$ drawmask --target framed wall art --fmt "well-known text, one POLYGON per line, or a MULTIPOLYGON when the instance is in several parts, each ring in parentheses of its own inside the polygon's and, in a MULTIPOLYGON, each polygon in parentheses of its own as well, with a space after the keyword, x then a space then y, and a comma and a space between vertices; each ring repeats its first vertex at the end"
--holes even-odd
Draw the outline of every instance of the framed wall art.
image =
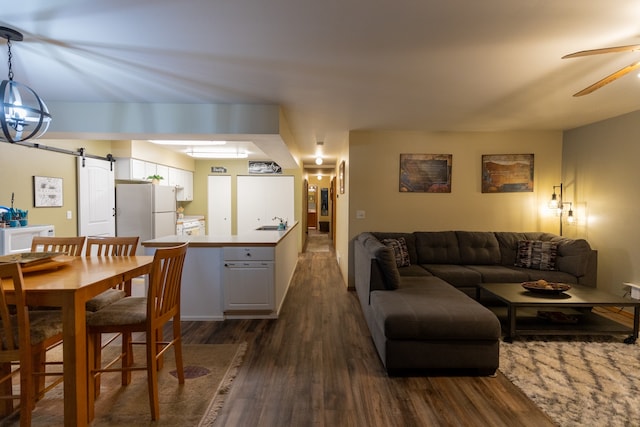
POLYGON ((400 154, 400 167, 399 190, 401 192, 451 193, 452 154, 400 154))
POLYGON ((534 166, 534 154, 505 154, 503 155, 482 155, 482 193, 529 192, 533 192, 534 166))
POLYGON ((339 190, 340 194, 344 194, 345 192, 345 162, 344 160, 340 163, 339 167, 339 171, 338 175, 339 181, 339 190))
POLYGON ((33 185, 34 207, 63 207, 63 179, 59 178, 38 176, 33 176, 33 185))
POLYGON ((270 161, 256 161, 248 160, 248 172, 251 174, 282 174, 282 169, 276 162, 270 161))

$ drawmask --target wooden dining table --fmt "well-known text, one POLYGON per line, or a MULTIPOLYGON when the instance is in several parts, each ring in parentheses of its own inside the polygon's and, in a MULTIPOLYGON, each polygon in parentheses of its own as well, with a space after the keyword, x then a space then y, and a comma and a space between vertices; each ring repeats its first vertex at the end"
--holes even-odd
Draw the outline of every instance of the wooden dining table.
POLYGON ((132 279, 149 273, 153 262, 153 256, 109 257, 70 257, 49 269, 44 269, 24 273, 24 286, 27 304, 34 306, 49 306, 62 308, 63 324, 64 413, 64 426, 84 426, 88 424, 88 393, 86 327, 86 315, 85 304, 87 300, 116 285, 123 282, 130 284, 132 279))

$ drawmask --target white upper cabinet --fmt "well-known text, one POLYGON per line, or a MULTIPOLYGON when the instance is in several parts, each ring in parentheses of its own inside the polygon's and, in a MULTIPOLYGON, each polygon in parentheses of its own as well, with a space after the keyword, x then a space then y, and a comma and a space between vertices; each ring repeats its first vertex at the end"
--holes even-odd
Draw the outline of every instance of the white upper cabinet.
POLYGON ((115 165, 115 179, 120 180, 147 180, 147 176, 155 174, 155 164, 149 164, 146 162, 138 159, 128 158, 116 158, 115 165), (148 173, 151 169, 151 165, 153 165, 153 173, 148 173))
POLYGON ((164 178, 160 181, 160 185, 163 185, 170 186, 168 178, 169 172, 169 167, 165 165, 157 164, 156 165, 156 169, 155 174, 160 176, 164 178))
POLYGON ((193 201, 193 172, 169 167, 168 170, 168 185, 176 187, 177 201, 193 201))
POLYGON ((117 158, 115 164, 115 180, 149 181, 148 177, 154 175, 159 175, 164 178, 160 181, 160 185, 176 187, 177 201, 193 201, 193 172, 163 165, 132 158, 117 158))

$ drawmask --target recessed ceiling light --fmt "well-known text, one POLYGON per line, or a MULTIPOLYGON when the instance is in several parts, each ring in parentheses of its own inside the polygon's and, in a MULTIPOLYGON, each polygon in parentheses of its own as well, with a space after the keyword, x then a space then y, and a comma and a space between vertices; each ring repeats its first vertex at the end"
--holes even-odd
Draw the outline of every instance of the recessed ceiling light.
POLYGON ((215 140, 211 141, 193 140, 148 140, 154 144, 165 145, 175 145, 194 146, 198 146, 225 145, 228 141, 215 140))
POLYGON ((322 165, 323 161, 322 157, 317 157, 315 160, 316 165, 322 165))
POLYGON ((195 158, 200 158, 223 159, 239 159, 248 157, 248 153, 246 151, 242 152, 225 152, 203 151, 188 151, 184 153, 195 158))

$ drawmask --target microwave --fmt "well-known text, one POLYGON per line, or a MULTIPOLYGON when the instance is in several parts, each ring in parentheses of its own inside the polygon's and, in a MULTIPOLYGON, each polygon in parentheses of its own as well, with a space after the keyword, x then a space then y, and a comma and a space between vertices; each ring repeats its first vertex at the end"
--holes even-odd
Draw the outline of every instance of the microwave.
POLYGON ((0 255, 8 255, 18 253, 29 252, 31 249, 31 243, 34 236, 55 236, 55 227, 52 225, 28 225, 28 226, 5 228, 0 228, 0 255))

